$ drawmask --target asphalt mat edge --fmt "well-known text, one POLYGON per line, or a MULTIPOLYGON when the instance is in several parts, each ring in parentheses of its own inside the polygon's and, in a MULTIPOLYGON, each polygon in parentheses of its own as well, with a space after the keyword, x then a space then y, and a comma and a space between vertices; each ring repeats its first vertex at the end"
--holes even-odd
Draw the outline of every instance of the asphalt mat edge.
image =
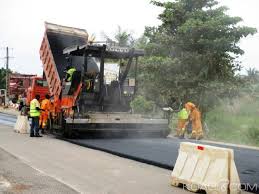
MULTIPOLYGON (((83 143, 79 141, 71 139, 62 138, 58 138, 65 141, 81 146, 92 149, 105 152, 111 154, 124 158, 147 164, 150 165, 169 170, 173 170, 174 166, 151 160, 135 156, 129 154, 121 153, 121 152, 109 149, 104 149, 106 148, 96 146, 89 143, 83 143)), ((254 193, 259 194, 259 188, 255 187, 254 187, 248 183, 246 184, 241 184, 242 189, 245 191, 254 193)), ((258 184, 257 186, 259 186, 258 184)))

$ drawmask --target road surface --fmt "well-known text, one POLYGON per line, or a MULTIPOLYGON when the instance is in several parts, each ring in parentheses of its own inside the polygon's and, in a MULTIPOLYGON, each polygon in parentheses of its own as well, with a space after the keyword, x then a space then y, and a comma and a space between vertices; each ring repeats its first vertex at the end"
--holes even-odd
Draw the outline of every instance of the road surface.
MULTIPOLYGON (((172 169, 177 157, 177 151, 179 147, 180 140, 176 139, 168 138, 165 139, 157 138, 155 139, 86 139, 66 140, 76 144, 104 151, 120 156, 139 161, 158 166, 167 169, 172 169)), ((247 149, 235 147, 230 147, 235 150, 235 159, 239 174, 241 179, 241 183, 244 185, 244 189, 251 191, 251 187, 255 189, 251 192, 258 193, 257 187, 252 187, 256 184, 259 184, 259 151, 257 150, 247 149)), ((2 119, 5 122, 11 122, 15 120, 15 117, 11 117, 7 115, 0 115, 0 123, 2 119)), ((229 147, 228 145, 223 147, 229 147)))

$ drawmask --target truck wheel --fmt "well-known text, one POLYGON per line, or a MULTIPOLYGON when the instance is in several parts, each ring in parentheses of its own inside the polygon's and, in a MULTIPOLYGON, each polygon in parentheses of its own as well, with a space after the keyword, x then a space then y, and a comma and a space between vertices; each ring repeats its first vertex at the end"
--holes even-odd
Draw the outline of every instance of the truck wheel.
POLYGON ((65 120, 63 115, 62 114, 60 121, 61 119, 61 130, 60 128, 61 135, 65 138, 73 139, 73 138, 77 137, 77 135, 75 131, 73 130, 73 126, 69 124, 66 123, 66 120, 65 120))
POLYGON ((52 120, 49 118, 47 122, 46 129, 49 133, 53 133, 52 120))
POLYGON ((66 138, 71 138, 69 139, 73 138, 72 130, 71 130, 67 124, 65 124, 63 130, 63 136, 66 138))

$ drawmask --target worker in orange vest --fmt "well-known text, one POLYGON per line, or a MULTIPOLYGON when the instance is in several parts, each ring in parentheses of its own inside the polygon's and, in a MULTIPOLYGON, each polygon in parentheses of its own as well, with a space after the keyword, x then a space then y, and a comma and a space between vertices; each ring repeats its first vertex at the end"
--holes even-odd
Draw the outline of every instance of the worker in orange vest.
POLYGON ((50 105, 51 107, 50 97, 47 93, 45 96, 45 98, 46 99, 42 100, 41 105, 41 109, 45 111, 43 111, 41 112, 40 119, 40 128, 42 129, 41 133, 44 134, 44 131, 47 125, 48 120, 50 112, 50 105))
POLYGON ((198 108, 193 103, 189 102, 185 104, 185 107, 188 112, 189 110, 189 119, 192 124, 192 132, 191 139, 196 139, 198 140, 203 138, 203 132, 201 120, 201 114, 198 108))

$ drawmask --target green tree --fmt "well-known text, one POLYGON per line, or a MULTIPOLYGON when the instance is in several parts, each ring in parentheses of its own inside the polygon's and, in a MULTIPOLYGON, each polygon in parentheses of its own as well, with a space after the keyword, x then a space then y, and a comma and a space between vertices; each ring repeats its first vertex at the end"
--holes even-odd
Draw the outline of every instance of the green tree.
POLYGON ((250 68, 246 70, 247 74, 247 77, 248 81, 249 81, 253 83, 258 82, 259 80, 259 71, 254 68, 250 68))
POLYGON ((125 46, 131 46, 133 45, 135 40, 134 39, 132 35, 132 33, 127 32, 129 31, 123 30, 122 29, 119 25, 117 31, 115 35, 115 39, 118 44, 118 45, 123 47, 123 46, 127 47, 125 46))
POLYGON ((250 68, 246 70, 247 74, 246 76, 242 76, 242 80, 243 79, 245 84, 244 85, 242 89, 242 93, 248 95, 252 97, 256 97, 258 100, 259 94, 259 71, 257 69, 253 68, 250 68))
POLYGON ((239 17, 232 17, 226 14, 227 7, 219 6, 217 0, 176 0, 176 1, 162 3, 158 1, 150 1, 156 6, 163 8, 163 12, 157 17, 161 20, 161 24, 157 27, 146 27, 144 35, 148 38, 148 42, 145 47, 147 57, 141 61, 141 66, 144 90, 149 97, 155 97, 155 99, 162 99, 165 103, 169 104, 176 100, 184 101, 191 100, 198 104, 202 104, 205 111, 210 106, 214 104, 215 100, 227 96, 231 97, 236 94, 236 90, 238 86, 238 81, 235 76, 235 72, 242 68, 237 58, 245 52, 239 46, 240 39, 249 35, 255 34, 257 29, 238 25, 243 20, 239 17))
POLYGON ((120 27, 122 26, 118 26, 116 31, 114 35, 114 37, 110 37, 104 33, 103 35, 107 42, 113 44, 115 44, 122 47, 132 47, 134 45, 135 41, 134 37, 133 37, 132 33, 131 33, 126 30, 124 30, 120 27))
POLYGON ((151 101, 147 100, 142 96, 138 95, 140 96, 136 96, 132 102, 130 104, 131 108, 132 108, 134 113, 137 113, 148 114, 152 113, 152 111, 154 107, 154 103, 151 101))

